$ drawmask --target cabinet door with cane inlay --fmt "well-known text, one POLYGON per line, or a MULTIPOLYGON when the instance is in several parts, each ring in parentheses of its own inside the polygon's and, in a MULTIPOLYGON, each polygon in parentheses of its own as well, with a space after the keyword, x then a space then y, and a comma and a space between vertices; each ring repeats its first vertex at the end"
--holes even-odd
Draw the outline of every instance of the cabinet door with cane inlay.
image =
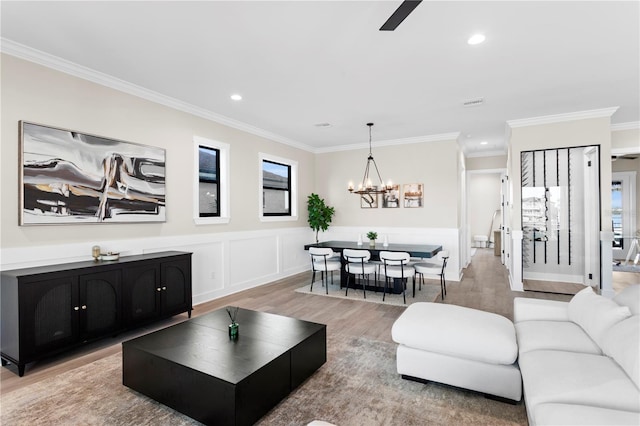
POLYGON ((24 324, 22 340, 24 354, 30 354, 65 346, 76 339, 78 328, 77 318, 79 313, 76 277, 72 276, 55 278, 44 281, 32 282, 22 288, 25 296, 23 300, 24 308, 21 313, 21 320, 24 324))
POLYGON ((121 290, 122 270, 111 270, 79 276, 80 302, 80 331, 82 339, 89 339, 114 332, 122 328, 122 299, 121 290))
POLYGON ((151 262, 138 266, 125 269, 125 276, 126 288, 124 290, 127 295, 125 298, 128 302, 127 311, 127 321, 129 325, 145 322, 160 316, 160 299, 162 289, 160 285, 160 271, 159 264, 154 262, 151 262))

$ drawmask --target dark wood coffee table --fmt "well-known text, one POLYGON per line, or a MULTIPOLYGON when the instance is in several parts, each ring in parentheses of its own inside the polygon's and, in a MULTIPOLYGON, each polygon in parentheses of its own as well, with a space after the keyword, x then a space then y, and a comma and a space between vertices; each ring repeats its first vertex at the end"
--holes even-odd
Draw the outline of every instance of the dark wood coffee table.
POLYGON ((229 318, 224 308, 123 343, 123 384, 205 424, 228 425, 250 425, 258 420, 326 362, 326 325, 283 316, 242 309, 238 310, 239 336, 237 340, 230 340, 228 332, 229 318))

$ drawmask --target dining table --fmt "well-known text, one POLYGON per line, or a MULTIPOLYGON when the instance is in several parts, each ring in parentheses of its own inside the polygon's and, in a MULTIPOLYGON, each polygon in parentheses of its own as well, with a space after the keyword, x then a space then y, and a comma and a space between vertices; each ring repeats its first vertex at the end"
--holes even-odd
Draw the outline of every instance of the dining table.
MULTIPOLYGON (((342 265, 340 278, 340 283, 341 289, 347 281, 346 261, 342 255, 343 249, 361 249, 370 251, 372 261, 373 260, 379 261, 379 254, 381 251, 406 252, 412 257, 417 258, 429 258, 433 257, 442 249, 442 245, 391 243, 386 245, 382 243, 376 243, 373 245, 366 243, 359 244, 354 241, 337 241, 331 240, 310 244, 306 244, 303 249, 307 250, 311 247, 330 248, 335 252, 340 254, 340 258, 342 265)), ((402 293, 405 285, 399 280, 394 280, 394 284, 393 293, 402 293)))

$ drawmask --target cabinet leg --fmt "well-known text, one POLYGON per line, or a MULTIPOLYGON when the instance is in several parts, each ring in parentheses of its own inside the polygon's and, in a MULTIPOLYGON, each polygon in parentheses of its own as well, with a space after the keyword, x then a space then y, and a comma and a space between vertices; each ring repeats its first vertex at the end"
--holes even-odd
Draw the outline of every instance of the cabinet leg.
POLYGON ((25 368, 25 364, 18 364, 18 373, 19 377, 23 377, 24 376, 25 368))
POLYGON ((3 358, 0 358, 1 364, 3 366, 4 366, 8 365, 8 361, 3 358))
POLYGON ((191 318, 192 312, 191 308, 189 311, 188 309, 188 318, 191 318))

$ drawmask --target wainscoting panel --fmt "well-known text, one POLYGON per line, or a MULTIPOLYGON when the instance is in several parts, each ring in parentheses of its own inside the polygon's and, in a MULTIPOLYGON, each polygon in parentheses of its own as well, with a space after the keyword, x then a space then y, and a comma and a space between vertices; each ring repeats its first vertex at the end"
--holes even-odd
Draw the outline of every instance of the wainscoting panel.
POLYGON ((315 242, 312 231, 308 235, 304 233, 296 232, 291 233, 287 232, 279 235, 280 243, 280 263, 281 267, 280 272, 286 276, 301 272, 300 267, 304 266, 303 270, 310 269, 311 263, 308 251, 304 250, 304 245, 315 242))
MULTIPOLYGON (((98 241, 18 248, 2 248, 0 270, 91 260, 91 246, 98 244, 106 251, 117 251, 123 256, 171 250, 193 252, 192 272, 193 280, 193 303, 198 304, 306 271, 310 269, 309 253, 303 249, 304 245, 313 242, 315 235, 308 227, 254 231, 218 233, 107 241, 98 241)), ((461 281, 462 267, 459 260, 459 233, 457 229, 427 228, 376 228, 379 235, 379 244, 383 243, 385 235, 390 243, 438 244, 451 253, 446 273, 447 281, 461 281)), ((320 240, 338 240, 357 241, 358 235, 373 229, 362 227, 330 227, 328 231, 320 234, 320 240)))
POLYGON ((278 241, 276 235, 268 235, 229 241, 230 278, 229 287, 241 286, 251 282, 258 281, 262 278, 271 276, 275 277, 278 271, 278 241))
POLYGON ((242 232, 216 233, 137 239, 105 241, 96 241, 16 248, 3 248, 0 260, 0 270, 6 270, 45 265, 91 260, 91 247, 97 244, 101 246, 103 251, 119 252, 121 256, 125 256, 171 250, 193 252, 192 270, 193 292, 193 301, 194 305, 254 287, 310 269, 309 257, 302 246, 313 241, 313 232, 305 227, 242 232))

